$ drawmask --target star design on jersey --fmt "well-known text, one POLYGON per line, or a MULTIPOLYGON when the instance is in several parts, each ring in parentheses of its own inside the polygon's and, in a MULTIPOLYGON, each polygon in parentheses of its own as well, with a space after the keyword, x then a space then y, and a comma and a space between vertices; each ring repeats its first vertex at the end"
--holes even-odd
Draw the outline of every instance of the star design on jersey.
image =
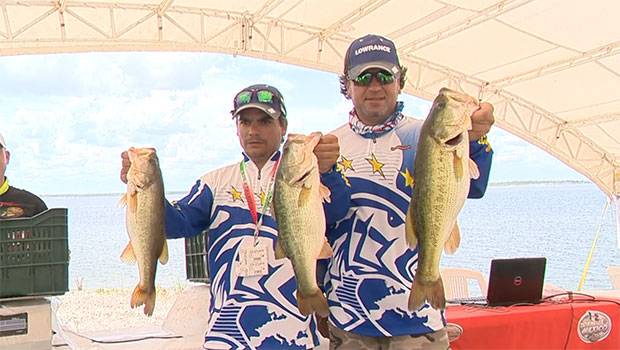
POLYGON ((242 192, 237 190, 234 186, 231 186, 231 191, 226 191, 231 195, 233 202, 234 202, 238 200, 242 202, 243 202, 242 193, 242 192))
POLYGON ((405 168, 405 171, 400 173, 404 178, 405 182, 405 186, 407 186, 413 188, 415 183, 414 179, 408 168, 405 168))
POLYGON ((265 206, 266 198, 266 194, 262 189, 261 191, 258 195, 259 199, 260 199, 261 207, 263 207, 265 206))
POLYGON ((340 174, 343 179, 345 183, 348 187, 351 187, 350 182, 348 178, 345 173, 345 171, 342 165, 341 165, 339 161, 336 165, 336 171, 340 174))
POLYGON ((486 145, 486 146, 485 150, 488 154, 492 149, 488 140, 488 139, 487 135, 485 135, 481 137, 477 142, 482 145, 486 145))
POLYGON ((379 173, 384 179, 385 177, 385 176, 382 169, 384 165, 384 163, 379 162, 374 154, 375 153, 371 153, 371 158, 365 158, 369 163, 372 167, 372 171, 374 175, 374 173, 379 173))
POLYGON ((355 171, 355 170, 352 165, 353 163, 353 161, 346 158, 347 157, 341 156, 341 161, 337 163, 341 166, 343 175, 347 170, 350 170, 355 171))

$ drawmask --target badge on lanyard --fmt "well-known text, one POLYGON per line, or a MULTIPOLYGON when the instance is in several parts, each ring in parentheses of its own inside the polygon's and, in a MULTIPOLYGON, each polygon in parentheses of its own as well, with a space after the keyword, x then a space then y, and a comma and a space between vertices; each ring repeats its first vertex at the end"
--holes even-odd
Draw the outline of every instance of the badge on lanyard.
POLYGON ((242 245, 239 250, 239 258, 238 273, 240 277, 261 276, 268 274, 268 253, 267 246, 264 244, 259 242, 254 245, 251 241, 242 245))
POLYGON ((252 240, 248 240, 241 245, 239 251, 238 275, 242 277, 261 276, 268 274, 268 248, 267 244, 259 242, 258 238, 263 218, 265 214, 265 210, 270 204, 273 193, 273 188, 277 169, 280 161, 278 159, 273 166, 268 187, 268 192, 262 205, 262 212, 259 218, 255 199, 247 179, 245 161, 240 162, 240 170, 243 182, 243 186, 244 192, 250 213, 255 226, 254 236, 252 240))

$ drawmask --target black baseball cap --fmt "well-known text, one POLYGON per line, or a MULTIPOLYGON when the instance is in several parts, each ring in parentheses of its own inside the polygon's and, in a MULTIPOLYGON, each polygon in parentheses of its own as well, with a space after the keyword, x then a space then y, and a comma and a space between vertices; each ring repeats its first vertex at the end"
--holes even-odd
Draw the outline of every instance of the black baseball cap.
POLYGON ((276 119, 280 117, 286 118, 286 110, 282 95, 277 88, 266 84, 254 84, 243 89, 236 94, 233 103, 233 109, 231 112, 233 117, 237 117, 241 111, 251 108, 256 108, 261 110, 273 118, 276 119))
POLYGON ((357 77, 366 70, 372 68, 377 68, 382 69, 395 75, 401 72, 401 68, 395 44, 390 40, 382 36, 373 34, 369 34, 353 41, 348 48, 346 65, 347 71, 347 78, 351 80, 357 77))

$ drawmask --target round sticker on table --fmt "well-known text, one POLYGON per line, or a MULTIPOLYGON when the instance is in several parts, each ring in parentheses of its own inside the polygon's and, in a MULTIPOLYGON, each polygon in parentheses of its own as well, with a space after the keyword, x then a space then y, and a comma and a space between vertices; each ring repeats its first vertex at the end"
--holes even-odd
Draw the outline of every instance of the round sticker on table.
POLYGON ((450 342, 452 342, 459 338, 463 333, 463 329, 460 325, 452 323, 448 323, 446 327, 448 336, 450 342))
POLYGON ((581 317, 577 325, 577 331, 581 340, 586 343, 593 343, 601 341, 609 335, 611 331, 612 323, 610 317, 606 314, 600 311, 592 310, 588 310, 581 317))

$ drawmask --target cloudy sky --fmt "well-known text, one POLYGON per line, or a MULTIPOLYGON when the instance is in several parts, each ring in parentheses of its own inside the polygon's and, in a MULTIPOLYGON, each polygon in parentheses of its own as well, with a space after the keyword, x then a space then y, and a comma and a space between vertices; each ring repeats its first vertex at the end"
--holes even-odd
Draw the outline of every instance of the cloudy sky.
MULTIPOLYGON (((152 146, 157 148, 167 191, 186 191, 204 172, 238 160, 240 149, 229 113, 234 94, 245 86, 260 82, 274 85, 284 93, 289 113, 289 132, 330 131, 346 121, 351 102, 339 95, 337 75, 278 63, 246 58, 204 53, 97 53, 0 57, 0 131, 6 138, 12 157, 7 172, 12 185, 40 194, 97 193, 118 193, 125 190, 118 177, 121 152, 130 146, 152 146)), ((496 152, 490 182, 545 180, 587 180, 582 176, 537 148, 496 127, 489 136, 496 152)), ((426 116, 430 102, 402 95, 406 114, 421 117, 426 116)))

